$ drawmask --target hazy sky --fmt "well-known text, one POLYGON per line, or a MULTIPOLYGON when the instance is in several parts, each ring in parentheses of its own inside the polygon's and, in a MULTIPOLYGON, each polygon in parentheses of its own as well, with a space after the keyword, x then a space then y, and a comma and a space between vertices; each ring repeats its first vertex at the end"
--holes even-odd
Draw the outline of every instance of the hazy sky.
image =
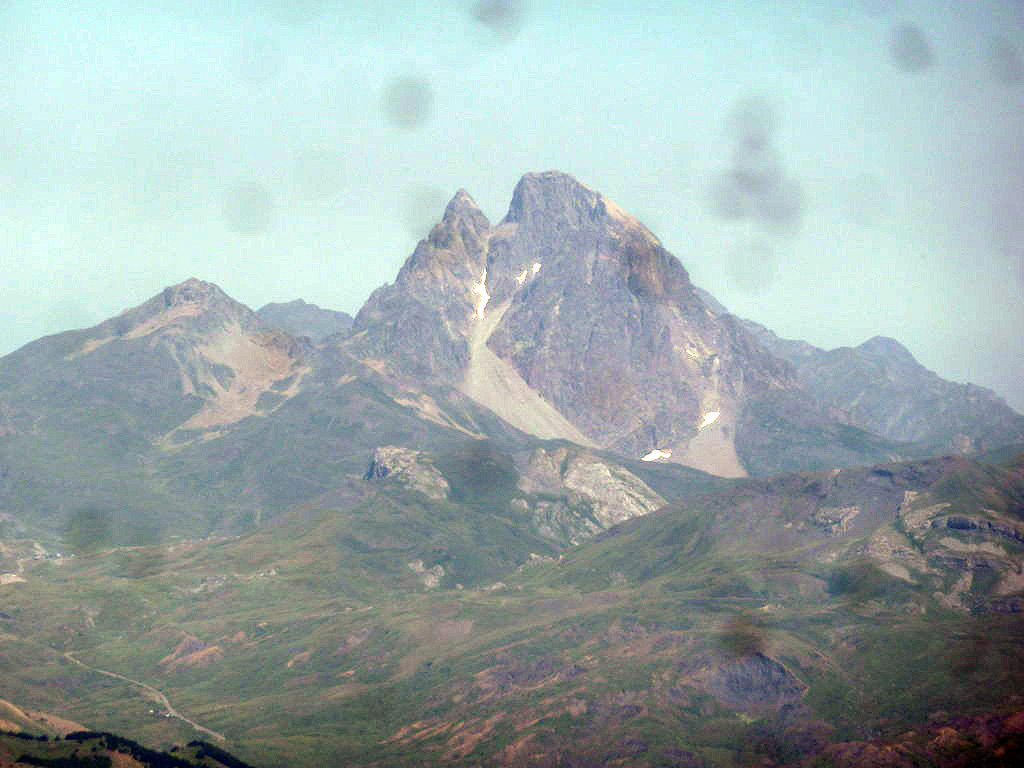
POLYGON ((645 221, 702 285, 736 313, 821 346, 855 345, 878 333, 899 338, 922 363, 951 379, 984 384, 1024 409, 1024 1, 905 0, 672 2, 556 2, 497 0, 362 2, 259 0, 227 2, 0 2, 0 355, 48 332, 90 326, 190 276, 211 280, 251 307, 298 298, 355 314, 372 289, 390 280, 458 187, 465 187, 495 222, 504 215, 515 183, 525 171, 567 170, 645 221))

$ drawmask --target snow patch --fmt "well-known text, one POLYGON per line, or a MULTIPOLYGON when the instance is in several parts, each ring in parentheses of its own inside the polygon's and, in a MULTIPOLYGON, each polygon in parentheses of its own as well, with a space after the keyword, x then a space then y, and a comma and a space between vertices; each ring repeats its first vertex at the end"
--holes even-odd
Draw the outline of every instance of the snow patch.
POLYGON ((480 297, 476 304, 475 313, 475 317, 483 320, 485 308, 490 298, 486 288, 487 271, 485 269, 479 282, 473 285, 472 293, 480 297))
POLYGON ((530 268, 524 269, 514 278, 517 285, 522 286, 530 275, 534 275, 542 268, 540 263, 534 262, 530 268))
POLYGON ((654 449, 640 459, 643 461, 648 462, 660 459, 667 459, 671 457, 673 451, 666 449, 654 449))

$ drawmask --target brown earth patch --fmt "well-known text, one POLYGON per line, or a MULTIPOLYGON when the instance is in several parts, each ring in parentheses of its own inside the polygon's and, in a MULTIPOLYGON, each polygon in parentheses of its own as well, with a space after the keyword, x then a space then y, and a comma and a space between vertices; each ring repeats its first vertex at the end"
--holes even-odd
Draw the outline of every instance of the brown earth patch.
POLYGON ((452 736, 448 741, 449 750, 443 755, 443 760, 450 761, 465 757, 477 747, 494 729, 497 724, 507 716, 503 713, 498 713, 485 720, 477 719, 467 722, 464 727, 452 736))
POLYGON ((346 653, 352 650, 362 644, 373 634, 375 627, 370 626, 361 628, 352 632, 348 635, 343 643, 342 642, 333 654, 338 655, 346 653))
POLYGON ((222 660, 225 655, 220 645, 208 646, 196 637, 186 633, 172 652, 157 663, 168 672, 172 672, 182 668, 204 667, 222 660))
POLYGON ((143 768, 144 764, 136 760, 127 754, 115 751, 107 753, 111 760, 111 764, 112 768, 143 768))
POLYGON ((257 403, 261 395, 278 382, 295 377, 288 389, 277 393, 288 399, 297 392, 301 380, 311 369, 294 357, 284 337, 273 333, 254 335, 247 334, 237 325, 228 328, 215 339, 197 348, 198 357, 196 369, 202 371, 200 383, 213 392, 198 412, 181 425, 180 429, 206 429, 235 423, 257 412, 257 403), (214 365, 225 366, 233 372, 233 377, 222 382, 212 371, 214 365))
POLYGON ((466 721, 432 721, 417 721, 401 728, 394 734, 382 743, 390 743, 407 744, 442 734, 454 728, 459 729, 464 725, 466 721))
POLYGON ((206 644, 197 637, 183 632, 183 636, 170 654, 161 659, 158 663, 160 666, 170 664, 182 657, 205 648, 206 644))

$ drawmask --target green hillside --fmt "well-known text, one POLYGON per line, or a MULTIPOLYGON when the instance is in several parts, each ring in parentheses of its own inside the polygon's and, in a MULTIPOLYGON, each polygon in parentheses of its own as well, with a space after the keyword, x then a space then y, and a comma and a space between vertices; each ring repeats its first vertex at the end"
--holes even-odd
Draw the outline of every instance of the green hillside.
MULTIPOLYGON (((121 548, 28 566, 24 582, 3 587, 4 629, 14 649, 2 672, 20 699, 99 729, 117 731, 154 746, 182 743, 197 735, 186 721, 162 716, 144 687, 94 671, 114 672, 162 691, 184 717, 220 735, 244 759, 260 765, 683 765, 840 764, 873 744, 900 741, 906 765, 935 747, 905 735, 949 728, 966 744, 1013 743, 1012 726, 986 735, 981 725, 1023 709, 1024 629, 1020 618, 1024 462, 985 466, 952 458, 733 483, 614 528, 590 542, 567 548, 525 533, 511 506, 500 506, 514 478, 497 470, 471 475, 490 480, 463 485, 457 501, 438 501, 396 483, 360 481, 298 509, 279 524, 245 536, 159 547, 121 548)), ((458 488, 459 462, 502 459, 457 453, 437 460, 458 488)))

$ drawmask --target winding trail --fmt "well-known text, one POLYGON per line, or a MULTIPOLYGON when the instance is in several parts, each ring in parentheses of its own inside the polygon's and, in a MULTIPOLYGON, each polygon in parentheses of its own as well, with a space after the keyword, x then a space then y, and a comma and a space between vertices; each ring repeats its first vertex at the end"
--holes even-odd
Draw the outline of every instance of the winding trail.
POLYGON ((117 673, 97 668, 87 664, 74 657, 69 651, 62 654, 64 658, 84 668, 97 673, 129 683, 143 689, 151 700, 156 701, 164 707, 168 716, 176 718, 184 722, 193 728, 222 742, 226 742, 227 738, 222 734, 206 727, 192 720, 175 710, 167 696, 157 689, 143 682, 135 680, 117 673))

